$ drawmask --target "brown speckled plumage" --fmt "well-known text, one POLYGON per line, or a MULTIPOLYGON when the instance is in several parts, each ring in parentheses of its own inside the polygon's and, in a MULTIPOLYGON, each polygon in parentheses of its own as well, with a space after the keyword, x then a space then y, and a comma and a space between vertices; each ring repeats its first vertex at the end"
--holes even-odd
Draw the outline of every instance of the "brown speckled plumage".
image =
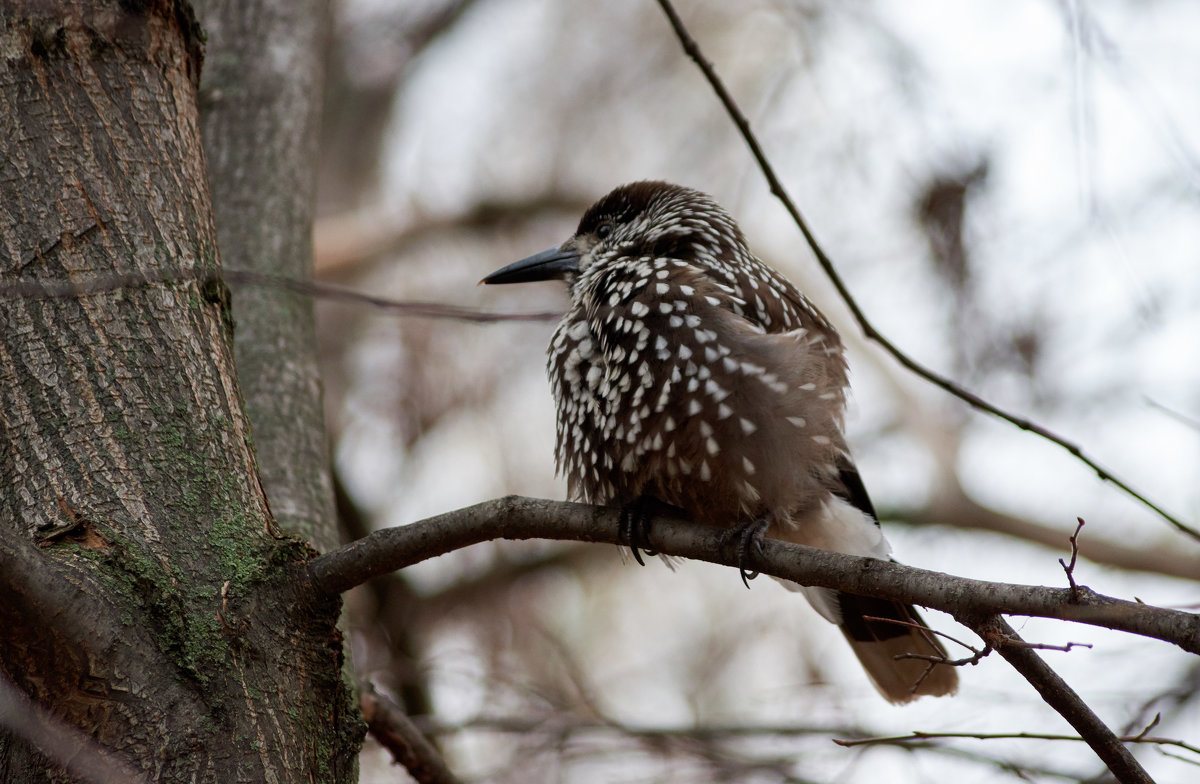
MULTIPOLYGON (((557 461, 573 496, 592 503, 626 506, 648 499, 675 506, 698 523, 727 526, 765 519, 769 536, 844 552, 886 558, 888 553, 866 493, 847 450, 842 430, 847 372, 841 341, 834 328, 791 283, 752 255, 737 224, 710 196, 664 182, 639 182, 617 188, 587 210, 574 236, 560 246, 495 272, 484 281, 502 283, 558 277, 567 281, 572 303, 550 342, 548 368, 557 407, 557 461)), ((955 690, 954 668, 892 658, 898 653, 941 655, 942 649, 930 635, 908 627, 863 619, 870 615, 909 621, 919 618, 910 606, 822 590, 802 589, 821 614, 840 625, 878 688, 892 702, 955 690)))

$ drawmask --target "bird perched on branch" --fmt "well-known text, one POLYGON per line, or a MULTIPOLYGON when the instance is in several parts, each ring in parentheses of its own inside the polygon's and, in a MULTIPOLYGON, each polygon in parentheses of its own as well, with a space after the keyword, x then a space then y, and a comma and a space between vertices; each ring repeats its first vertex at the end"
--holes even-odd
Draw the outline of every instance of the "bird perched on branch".
MULTIPOLYGON (((842 433, 848 370, 838 332, 789 281, 751 254, 737 224, 712 198, 697 191, 664 182, 643 181, 619 187, 588 208, 573 236, 561 245, 504 267, 483 279, 488 284, 564 279, 572 301, 550 343, 548 369, 557 407, 557 463, 574 498, 624 508, 635 550, 638 522, 658 504, 676 508, 689 520, 855 555, 887 559, 889 551, 842 433)), ((892 703, 954 692, 958 680, 953 666, 931 663, 947 656, 914 609, 901 603, 784 583, 804 593, 820 614, 840 627, 876 687, 892 703)))

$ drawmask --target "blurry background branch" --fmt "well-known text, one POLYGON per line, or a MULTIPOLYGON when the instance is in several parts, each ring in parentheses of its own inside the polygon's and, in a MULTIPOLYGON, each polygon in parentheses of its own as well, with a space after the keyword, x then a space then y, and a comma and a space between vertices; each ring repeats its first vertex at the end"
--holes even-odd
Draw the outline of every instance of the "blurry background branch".
POLYGON ((49 763, 88 784, 138 784, 148 781, 124 761, 92 739, 87 733, 59 719, 48 709, 35 703, 4 674, 0 672, 0 730, 11 733, 39 751, 49 763))

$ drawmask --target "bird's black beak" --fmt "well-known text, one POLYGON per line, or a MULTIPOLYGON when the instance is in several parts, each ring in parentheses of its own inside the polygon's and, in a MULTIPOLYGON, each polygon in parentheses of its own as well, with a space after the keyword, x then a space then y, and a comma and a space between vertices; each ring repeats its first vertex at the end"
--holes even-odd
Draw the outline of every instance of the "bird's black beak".
POLYGON ((481 284, 502 284, 530 282, 564 278, 568 274, 578 272, 579 256, 577 250, 554 247, 512 263, 492 273, 481 280, 481 284))

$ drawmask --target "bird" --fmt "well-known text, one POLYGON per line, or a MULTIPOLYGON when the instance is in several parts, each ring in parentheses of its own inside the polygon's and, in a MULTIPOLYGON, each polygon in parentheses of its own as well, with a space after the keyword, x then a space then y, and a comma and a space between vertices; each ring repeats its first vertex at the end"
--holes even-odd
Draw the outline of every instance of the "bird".
MULTIPOLYGON (((752 254, 738 224, 710 195, 663 181, 641 181, 617 187, 586 210, 574 234, 566 242, 498 269, 480 282, 490 285, 562 279, 571 300, 549 343, 547 367, 556 408, 556 462, 573 499, 621 508, 623 522, 663 508, 697 524, 737 530, 853 555, 890 559, 890 550, 843 433, 849 370, 837 329, 789 280, 752 254)), ((821 616, 838 625, 875 687, 891 703, 955 693, 959 679, 945 651, 912 605, 780 581, 805 596, 821 616)))

